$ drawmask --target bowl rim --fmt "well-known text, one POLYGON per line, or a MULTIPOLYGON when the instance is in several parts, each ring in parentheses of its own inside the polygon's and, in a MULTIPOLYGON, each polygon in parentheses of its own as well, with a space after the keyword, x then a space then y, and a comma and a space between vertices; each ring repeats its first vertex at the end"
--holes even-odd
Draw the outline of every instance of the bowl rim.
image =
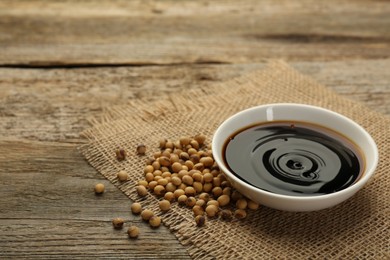
MULTIPOLYGON (((374 174, 379 160, 379 155, 377 146, 371 135, 360 125, 351 119, 339 113, 322 107, 312 105, 296 103, 269 103, 248 108, 240 111, 227 118, 219 125, 212 138, 212 150, 213 156, 223 173, 227 175, 242 186, 254 192, 278 199, 305 201, 309 201, 329 199, 349 194, 352 192, 360 190, 374 174), (306 108, 331 114, 333 116, 343 119, 362 133, 373 150, 373 157, 375 160, 370 163, 369 169, 366 161, 366 168, 362 177, 357 182, 346 188, 339 191, 327 194, 311 196, 298 196, 279 194, 263 190, 248 183, 235 176, 225 165, 222 158, 220 158, 216 142, 220 133, 229 122, 238 117, 241 117, 247 113, 254 110, 261 110, 276 106, 280 107, 284 106, 306 108)), ((323 126, 334 129, 326 125, 323 126)))

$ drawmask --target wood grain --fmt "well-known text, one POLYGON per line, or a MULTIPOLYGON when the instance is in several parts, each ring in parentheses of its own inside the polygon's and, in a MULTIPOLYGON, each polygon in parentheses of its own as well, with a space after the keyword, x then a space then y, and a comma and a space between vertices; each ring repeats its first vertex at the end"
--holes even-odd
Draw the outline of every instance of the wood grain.
POLYGON ((131 214, 130 209, 131 201, 87 164, 77 150, 74 144, 62 144, 50 142, 19 141, 0 141, 0 241, 0 258, 48 258, 52 257, 61 258, 92 258, 96 257, 113 258, 133 258, 144 259, 153 258, 170 259, 175 258, 189 259, 186 251, 166 228, 152 229, 137 216, 131 214), (136 240, 127 239, 126 228, 131 225, 137 225, 140 229, 140 237, 136 240), (120 217, 126 219, 125 228, 121 230, 112 229, 111 218, 120 217), (99 182, 104 183, 107 191, 101 196, 96 196, 93 191, 93 186, 99 182))
POLYGON ((221 1, 217 3, 205 1, 68 1, 64 2, 24 1, 19 2, 7 1, 0 2, 0 46, 3 50, 0 54, 0 66, 36 66, 40 67, 55 66, 87 66, 97 64, 126 65, 235 63, 257 62, 272 58, 280 58, 291 61, 298 60, 318 61, 331 60, 372 59, 390 58, 390 4, 385 1, 339 1, 333 0, 322 3, 307 0, 294 3, 288 0, 278 1, 221 1))
MULTIPOLYGON (((266 64, 259 63, 255 64, 217 65, 167 66, 104 68, 65 69, 0 69, 0 135, 9 138, 21 138, 35 140, 69 142, 83 142, 79 138, 79 133, 89 125, 87 117, 100 115, 105 107, 112 105, 125 103, 132 99, 147 97, 151 100, 160 98, 170 93, 224 81, 251 71, 263 68, 266 64)), ((380 112, 390 115, 390 75, 388 71, 390 60, 367 60, 369 61, 327 62, 299 62, 291 63, 294 67, 306 75, 310 76, 344 96, 360 101, 380 112)))
POLYGON ((285 0, 212 1, 96 0, 80 1, 5 0, 0 2, 0 258, 74 258, 189 259, 186 250, 165 227, 153 230, 129 212, 130 200, 89 166, 77 150, 77 146, 85 142, 78 134, 89 126, 88 118, 101 115, 105 108, 143 97, 154 100, 176 92, 217 83, 264 67, 268 59, 278 58, 287 60, 293 67, 346 97, 362 102, 374 110, 390 116, 390 5, 387 1, 369 0, 316 1, 312 0, 289 1, 285 0), (114 230, 110 222, 117 215, 140 227, 142 236, 137 240, 128 240, 124 230, 114 230), (92 190, 95 182, 104 182, 107 190, 103 196, 95 196, 92 190))
MULTIPOLYGON (((0 133, 1 137, 0 142, 0 254, 4 257, 34 257, 38 258, 51 256, 79 258, 88 257, 108 257, 120 258, 132 253, 131 257, 142 259, 151 258, 187 258, 186 251, 166 229, 151 230, 136 217, 129 213, 130 201, 112 185, 106 181, 89 166, 75 148, 85 140, 79 138, 79 132, 89 126, 87 117, 101 114, 105 107, 126 102, 132 99, 147 97, 151 100, 157 99, 174 92, 221 82, 228 79, 254 70, 263 68, 266 64, 239 64, 233 65, 160 66, 130 68, 38 69, 0 69, 0 133), (142 237, 135 242, 127 239, 123 231, 112 230, 110 219, 120 216, 141 227, 142 237), (103 197, 96 197, 92 191, 93 185, 98 181, 105 183, 107 190, 103 197)), ((387 69, 390 65, 390 60, 369 60, 371 61, 335 62, 301 62, 293 63, 294 67, 345 96, 362 102, 376 110, 390 115, 390 75, 387 69)))

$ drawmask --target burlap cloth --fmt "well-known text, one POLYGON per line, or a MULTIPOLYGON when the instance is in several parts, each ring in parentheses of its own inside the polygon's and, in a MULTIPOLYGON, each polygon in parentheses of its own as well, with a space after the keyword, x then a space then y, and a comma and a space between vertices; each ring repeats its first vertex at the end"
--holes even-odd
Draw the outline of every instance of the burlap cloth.
POLYGON ((93 120, 93 127, 82 132, 90 141, 80 149, 90 164, 134 201, 140 201, 143 206, 158 212, 157 198, 149 194, 146 199, 140 199, 135 190, 136 182, 143 178, 144 159, 132 152, 139 143, 143 143, 149 148, 149 152, 157 150, 158 140, 164 137, 175 140, 181 136, 190 136, 200 133, 206 134, 209 141, 219 124, 229 116, 245 108, 267 103, 290 102, 310 104, 333 110, 353 119, 364 127, 375 139, 380 151, 380 161, 374 178, 360 191, 354 197, 335 207, 315 212, 296 213, 279 211, 264 207, 254 212, 250 212, 244 221, 226 222, 219 220, 210 220, 205 227, 199 228, 195 226, 192 210, 174 204, 169 212, 161 215, 164 223, 187 249, 190 256, 196 259, 210 258, 225 259, 334 259, 338 258, 379 259, 389 258, 390 238, 389 234, 390 144, 390 119, 367 108, 362 104, 344 98, 295 71, 283 62, 273 62, 263 70, 220 84, 211 87, 176 93, 165 99, 153 103, 140 100, 130 104, 109 108, 100 120, 93 120), (115 157, 115 150, 119 146, 131 151, 126 161, 118 162, 115 157), (130 172, 131 180, 124 183, 117 182, 116 175, 121 168, 130 172))

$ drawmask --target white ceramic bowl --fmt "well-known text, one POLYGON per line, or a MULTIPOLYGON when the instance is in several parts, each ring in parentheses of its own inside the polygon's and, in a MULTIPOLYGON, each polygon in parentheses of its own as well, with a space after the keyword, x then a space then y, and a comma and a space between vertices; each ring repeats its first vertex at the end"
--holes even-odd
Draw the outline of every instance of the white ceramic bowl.
POLYGON ((213 137, 212 144, 213 155, 217 163, 235 188, 250 199, 266 206, 276 209, 290 211, 311 211, 318 210, 330 207, 340 203, 349 198, 362 188, 374 173, 378 160, 378 153, 376 145, 371 136, 359 125, 350 119, 337 113, 323 108, 301 104, 285 103, 268 104, 255 107, 242 111, 232 116, 223 122, 216 131, 213 137), (283 195, 265 191, 245 182, 232 173, 224 163, 223 154, 224 144, 231 135, 244 128, 259 123, 277 121, 285 121, 300 121, 323 126, 345 135, 357 145, 361 149, 365 162, 365 168, 362 176, 352 185, 342 190, 332 193, 322 195, 310 196, 303 196, 283 195))

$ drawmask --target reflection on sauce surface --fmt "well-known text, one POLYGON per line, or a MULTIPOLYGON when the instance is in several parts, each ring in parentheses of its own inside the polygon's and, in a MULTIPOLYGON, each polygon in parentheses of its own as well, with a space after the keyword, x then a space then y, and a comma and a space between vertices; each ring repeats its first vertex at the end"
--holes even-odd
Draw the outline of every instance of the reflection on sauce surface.
POLYGON ((363 159, 358 147, 347 138, 327 128, 303 122, 292 122, 279 121, 270 123, 261 124, 242 129, 231 136, 226 142, 224 148, 224 161, 228 168, 238 177, 244 181, 256 187, 273 193, 297 196, 311 196, 332 193, 344 189, 357 181, 364 169, 363 159))

